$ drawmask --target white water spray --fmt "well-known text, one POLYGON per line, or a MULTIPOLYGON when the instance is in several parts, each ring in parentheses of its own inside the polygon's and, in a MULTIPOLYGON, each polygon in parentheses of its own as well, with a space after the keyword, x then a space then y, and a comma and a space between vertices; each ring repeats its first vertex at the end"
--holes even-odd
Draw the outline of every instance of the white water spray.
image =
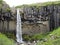
POLYGON ((23 43, 22 38, 22 34, 21 23, 21 17, 19 11, 19 9, 17 9, 17 23, 16 32, 17 42, 19 43, 23 43))

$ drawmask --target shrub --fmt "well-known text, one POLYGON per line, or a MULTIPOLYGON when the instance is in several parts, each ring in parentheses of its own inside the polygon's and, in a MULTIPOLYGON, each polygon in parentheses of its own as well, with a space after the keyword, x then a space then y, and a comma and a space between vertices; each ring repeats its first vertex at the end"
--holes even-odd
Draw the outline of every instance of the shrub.
POLYGON ((45 38, 45 34, 36 34, 32 36, 32 39, 37 40, 39 40, 43 39, 44 36, 45 38))
POLYGON ((24 34, 23 36, 23 40, 26 41, 30 41, 31 39, 29 35, 24 34))

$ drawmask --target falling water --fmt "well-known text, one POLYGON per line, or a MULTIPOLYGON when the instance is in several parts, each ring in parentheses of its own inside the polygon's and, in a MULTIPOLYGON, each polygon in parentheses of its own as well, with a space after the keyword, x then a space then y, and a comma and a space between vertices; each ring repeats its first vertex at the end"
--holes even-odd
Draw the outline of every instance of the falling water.
POLYGON ((22 43, 23 42, 22 39, 22 34, 21 23, 21 17, 19 11, 19 9, 17 9, 17 22, 16 33, 17 41, 18 43, 22 43))

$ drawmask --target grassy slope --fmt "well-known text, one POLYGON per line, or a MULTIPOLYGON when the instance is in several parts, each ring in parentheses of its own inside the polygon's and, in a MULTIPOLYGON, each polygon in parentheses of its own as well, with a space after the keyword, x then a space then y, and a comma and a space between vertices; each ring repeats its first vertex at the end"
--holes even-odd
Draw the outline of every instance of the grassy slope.
POLYGON ((37 45, 60 45, 60 28, 59 28, 55 30, 49 34, 44 38, 48 39, 44 42, 38 42, 37 45), (53 38, 52 39, 52 37, 53 37, 53 38))
POLYGON ((0 45, 15 45, 13 40, 9 39, 3 34, 0 33, 0 45))

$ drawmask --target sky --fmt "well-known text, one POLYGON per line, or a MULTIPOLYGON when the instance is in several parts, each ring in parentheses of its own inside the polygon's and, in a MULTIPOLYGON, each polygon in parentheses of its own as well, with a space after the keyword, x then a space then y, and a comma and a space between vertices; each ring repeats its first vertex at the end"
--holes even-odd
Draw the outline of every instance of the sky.
POLYGON ((19 5, 27 4, 38 3, 46 2, 51 1, 59 1, 57 0, 4 0, 8 5, 9 3, 10 8, 11 7, 19 5))

